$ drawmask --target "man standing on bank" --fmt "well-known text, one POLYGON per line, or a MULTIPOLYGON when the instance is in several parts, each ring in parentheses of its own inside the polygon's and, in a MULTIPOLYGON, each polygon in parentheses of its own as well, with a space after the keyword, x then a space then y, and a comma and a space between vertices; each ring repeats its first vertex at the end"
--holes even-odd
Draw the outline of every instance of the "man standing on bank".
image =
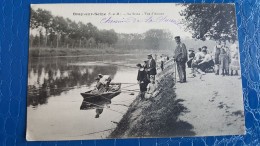
POLYGON ((176 61, 177 65, 177 67, 179 78, 180 81, 178 82, 182 83, 186 82, 186 67, 185 65, 188 59, 187 54, 188 54, 187 51, 186 47, 184 43, 181 43, 181 41, 180 36, 176 36, 175 39, 175 40, 177 44, 174 54, 174 61, 176 61))
POLYGON ((149 76, 149 81, 151 78, 155 79, 155 75, 157 74, 156 67, 156 61, 153 59, 152 54, 148 54, 147 57, 148 55, 147 68, 147 72, 149 76))

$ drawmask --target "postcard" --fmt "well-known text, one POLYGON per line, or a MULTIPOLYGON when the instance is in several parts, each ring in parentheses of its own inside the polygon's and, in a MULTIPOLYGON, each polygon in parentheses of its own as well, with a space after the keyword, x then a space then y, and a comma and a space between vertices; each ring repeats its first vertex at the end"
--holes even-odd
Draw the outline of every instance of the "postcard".
POLYGON ((245 124, 239 50, 237 32, 235 4, 230 3, 226 4, 170 3, 143 3, 137 4, 32 4, 30 14, 29 55, 27 97, 27 123, 26 140, 31 141, 78 140, 97 139, 132 138, 184 137, 231 135, 238 135, 245 134, 245 124))

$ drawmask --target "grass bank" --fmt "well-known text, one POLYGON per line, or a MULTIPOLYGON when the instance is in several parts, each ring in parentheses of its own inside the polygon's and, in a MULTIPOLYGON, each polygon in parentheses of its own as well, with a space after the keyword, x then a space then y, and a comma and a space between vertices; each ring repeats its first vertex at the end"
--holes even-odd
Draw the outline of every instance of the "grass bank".
POLYGON ((186 108, 182 105, 183 99, 178 99, 177 101, 174 86, 173 69, 174 67, 173 62, 170 61, 165 64, 165 70, 157 74, 157 92, 159 93, 149 99, 141 101, 140 98, 136 98, 126 113, 118 124, 116 129, 110 134, 109 138, 124 138, 147 137, 161 137, 184 136, 192 136, 196 134, 192 130, 193 126, 185 121, 179 120, 179 116, 183 113, 188 112, 186 108))

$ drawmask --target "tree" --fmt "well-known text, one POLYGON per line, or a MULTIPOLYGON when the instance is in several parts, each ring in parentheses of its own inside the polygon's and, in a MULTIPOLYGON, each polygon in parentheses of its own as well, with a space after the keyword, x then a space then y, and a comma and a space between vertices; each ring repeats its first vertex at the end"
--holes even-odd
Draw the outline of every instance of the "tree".
POLYGON ((144 40, 146 44, 148 50, 149 49, 157 50, 162 48, 162 44, 169 42, 171 42, 172 38, 172 35, 170 33, 160 29, 152 29, 145 32, 145 36, 144 40))
POLYGON ((237 28, 236 24, 235 5, 231 4, 199 4, 193 3, 195 4, 180 4, 186 7, 180 14, 180 15, 185 17, 182 21, 185 26, 186 24, 186 29, 190 31, 192 33, 192 37, 197 39, 204 40, 207 38, 209 39, 218 40, 236 40, 237 38, 237 28))

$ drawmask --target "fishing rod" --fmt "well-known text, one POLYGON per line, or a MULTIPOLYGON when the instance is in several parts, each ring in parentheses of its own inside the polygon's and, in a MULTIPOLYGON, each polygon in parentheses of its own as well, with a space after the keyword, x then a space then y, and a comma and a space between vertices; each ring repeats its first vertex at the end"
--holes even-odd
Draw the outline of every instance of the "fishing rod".
POLYGON ((139 89, 127 90, 129 89, 124 89, 120 91, 128 91, 139 92, 139 89))
POLYGON ((136 70, 137 67, 125 65, 113 63, 105 62, 101 62, 93 61, 97 63, 101 63, 111 65, 118 66, 122 66, 130 68, 135 68, 136 70))
POLYGON ((132 84, 137 85, 139 83, 120 83, 123 84, 132 84))
POLYGON ((114 130, 116 128, 110 128, 108 129, 95 132, 87 133, 88 134, 76 135, 78 136, 82 136, 94 134, 104 132, 111 130, 114 130))

